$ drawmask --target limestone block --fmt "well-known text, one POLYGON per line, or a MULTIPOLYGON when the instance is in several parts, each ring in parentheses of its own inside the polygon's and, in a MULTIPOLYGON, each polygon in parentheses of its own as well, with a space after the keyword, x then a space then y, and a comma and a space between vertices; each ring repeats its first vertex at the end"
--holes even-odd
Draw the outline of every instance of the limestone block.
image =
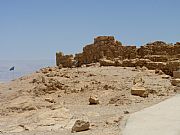
POLYGON ((144 87, 140 87, 134 86, 131 88, 131 94, 134 95, 142 97, 146 98, 144 97, 148 97, 148 89, 147 91, 144 87))

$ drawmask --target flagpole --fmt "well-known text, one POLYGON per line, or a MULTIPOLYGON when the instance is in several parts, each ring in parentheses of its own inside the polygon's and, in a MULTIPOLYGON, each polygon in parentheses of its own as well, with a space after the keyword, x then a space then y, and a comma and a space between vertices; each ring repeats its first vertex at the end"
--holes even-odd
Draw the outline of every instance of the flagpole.
POLYGON ((13 71, 13 81, 14 79, 14 69, 13 71))
POLYGON ((15 67, 14 66, 9 69, 11 73, 11 70, 13 72, 12 75, 12 80, 14 80, 14 73, 15 67))

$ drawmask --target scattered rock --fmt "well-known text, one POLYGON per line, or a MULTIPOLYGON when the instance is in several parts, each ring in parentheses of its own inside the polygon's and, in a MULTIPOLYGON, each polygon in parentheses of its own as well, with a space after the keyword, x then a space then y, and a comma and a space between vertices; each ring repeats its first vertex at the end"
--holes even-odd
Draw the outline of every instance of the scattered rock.
POLYGON ((133 85, 140 87, 144 85, 145 82, 140 74, 136 75, 133 81, 133 85))
POLYGON ((45 98, 45 102, 46 101, 50 103, 55 103, 55 100, 52 98, 45 98))
POLYGON ((162 75, 165 73, 161 70, 157 69, 155 70, 155 74, 162 75))
POLYGON ((174 88, 174 92, 178 93, 179 95, 180 93, 180 84, 174 88))
POLYGON ((132 101, 125 96, 121 95, 122 96, 116 96, 111 98, 109 102, 109 104, 115 104, 115 106, 122 105, 128 105, 132 103, 132 101))
POLYGON ((147 91, 144 87, 140 87, 134 86, 131 88, 131 94, 134 95, 142 97, 146 98, 144 97, 148 97, 148 89, 147 91))
POLYGON ((162 76, 162 79, 169 79, 171 77, 169 75, 166 75, 162 76))
POLYGON ((55 77, 56 75, 52 72, 48 74, 47 73, 47 77, 55 77))
POLYGON ((136 66, 135 69, 140 70, 142 68, 140 66, 136 66))
POLYGON ((111 98, 109 102, 109 104, 114 104, 121 99, 120 98, 119 96, 114 96, 116 97, 111 98))
POLYGON ((122 119, 122 117, 120 116, 113 116, 115 117, 111 117, 106 120, 106 124, 109 125, 115 124, 119 123, 122 119))
POLYGON ((109 87, 106 83, 106 86, 105 84, 103 88, 106 90, 108 90, 109 87))
POLYGON ((145 71, 149 69, 148 68, 144 66, 141 68, 141 71, 145 71))
POLYGON ((63 67, 62 63, 61 65, 60 63, 58 66, 58 69, 62 69, 63 67))
POLYGON ((124 111, 124 114, 129 114, 129 111, 124 111))
POLYGON ((180 78, 176 78, 171 80, 171 84, 174 86, 176 86, 180 84, 180 78))
POLYGON ((82 120, 77 120, 72 128, 72 132, 71 130, 72 133, 77 132, 79 132, 89 130, 90 126, 90 122, 82 120))
POLYGON ((38 76, 38 77, 33 79, 32 82, 33 83, 38 83, 36 84, 45 83, 45 81, 46 81, 44 76, 38 76))
POLYGON ((90 96, 89 100, 89 104, 92 105, 99 104, 99 100, 97 95, 92 95, 94 96, 90 96))

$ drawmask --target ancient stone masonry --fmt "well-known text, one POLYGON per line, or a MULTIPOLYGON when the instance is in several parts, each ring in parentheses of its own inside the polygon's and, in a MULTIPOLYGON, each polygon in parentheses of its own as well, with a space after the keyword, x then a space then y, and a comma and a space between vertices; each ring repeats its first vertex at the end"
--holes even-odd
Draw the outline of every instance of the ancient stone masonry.
POLYGON ((57 53, 56 54, 56 65, 58 66, 62 65, 64 67, 72 67, 74 63, 74 59, 73 55, 65 55, 61 52, 57 53))
POLYGON ((75 58, 79 63, 79 65, 86 64, 90 63, 99 62, 100 59, 105 58, 110 59, 108 60, 113 60, 116 58, 117 60, 117 58, 121 60, 127 58, 136 58, 136 46, 122 46, 122 43, 118 41, 115 40, 113 36, 101 36, 94 39, 94 43, 86 46, 83 48, 83 52, 84 53, 76 54, 75 58))
POLYGON ((113 36, 99 36, 94 39, 94 43, 85 46, 82 53, 75 54, 74 58, 73 55, 64 55, 61 52, 56 54, 56 61, 58 66, 61 65, 64 67, 80 66, 84 64, 88 64, 93 63, 100 62, 101 66, 114 66, 133 67, 138 66, 142 67, 144 66, 148 68, 149 69, 157 69, 161 70, 165 73, 171 75, 173 74, 173 71, 177 70, 180 65, 180 41, 175 44, 168 44, 164 42, 160 41, 156 41, 145 45, 138 48, 135 46, 123 46, 121 42, 116 40, 113 36))
POLYGON ((146 44, 145 46, 141 46, 138 50, 138 54, 140 57, 153 56, 155 55, 156 57, 158 56, 164 58, 166 57, 171 58, 176 58, 177 55, 180 54, 180 44, 179 46, 178 41, 175 45, 171 44, 168 44, 164 42, 160 41, 156 41, 156 42, 146 44))

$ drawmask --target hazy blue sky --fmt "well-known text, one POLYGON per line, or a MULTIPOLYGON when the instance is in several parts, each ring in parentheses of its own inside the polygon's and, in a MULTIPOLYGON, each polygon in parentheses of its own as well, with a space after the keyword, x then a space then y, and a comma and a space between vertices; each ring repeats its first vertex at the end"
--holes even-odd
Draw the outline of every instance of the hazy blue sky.
POLYGON ((163 40, 167 42, 173 42, 180 41, 180 0, 0 0, 0 59, 51 59, 55 58, 55 51, 62 51, 66 53, 72 53, 81 52, 84 45, 93 42, 93 38, 100 35, 113 35, 124 44, 129 45, 141 45, 154 40, 163 40))

